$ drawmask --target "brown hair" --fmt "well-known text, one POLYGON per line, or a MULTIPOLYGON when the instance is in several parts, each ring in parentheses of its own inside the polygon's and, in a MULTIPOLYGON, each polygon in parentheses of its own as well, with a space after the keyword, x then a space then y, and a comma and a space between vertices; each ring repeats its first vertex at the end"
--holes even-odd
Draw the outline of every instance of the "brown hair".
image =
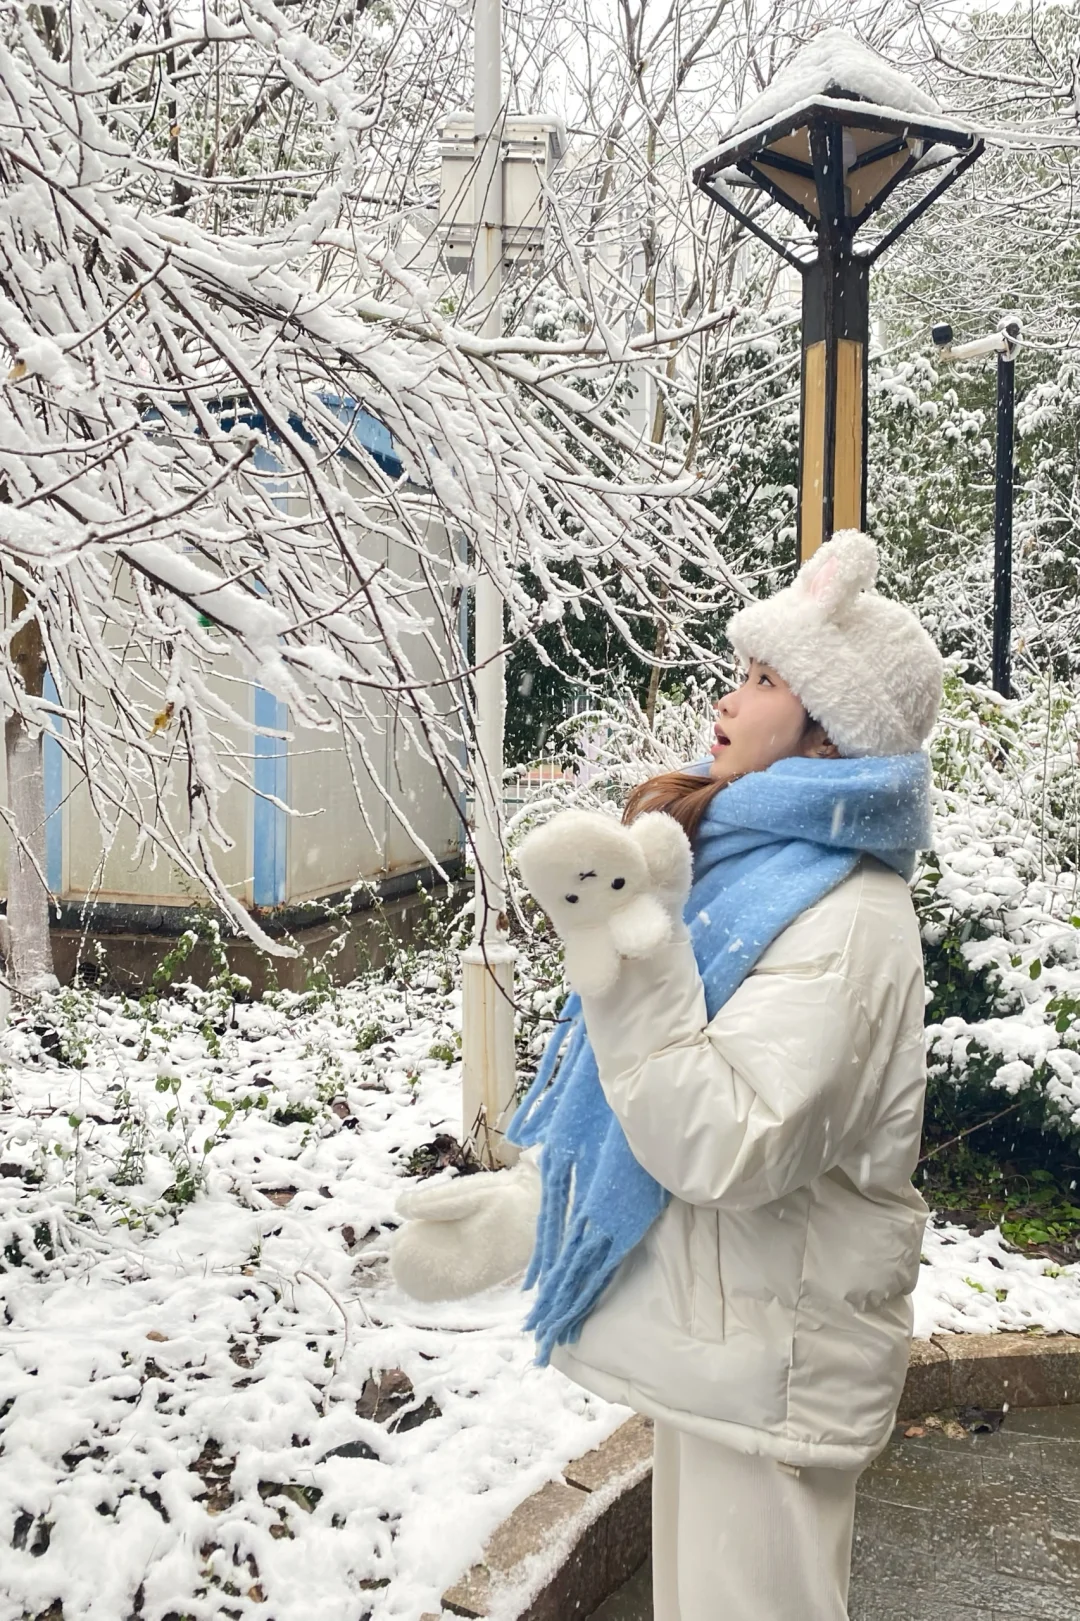
POLYGON ((630 794, 623 813, 623 824, 629 824, 646 812, 658 811, 672 816, 683 829, 689 839, 693 840, 708 807, 715 795, 736 778, 718 780, 691 773, 676 771, 655 776, 638 785, 630 794))

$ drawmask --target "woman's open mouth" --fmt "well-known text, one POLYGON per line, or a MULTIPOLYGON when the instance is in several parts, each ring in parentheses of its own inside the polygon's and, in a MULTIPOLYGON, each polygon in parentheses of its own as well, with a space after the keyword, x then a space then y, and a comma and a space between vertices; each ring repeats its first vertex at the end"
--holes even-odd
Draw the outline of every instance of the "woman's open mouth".
POLYGON ((711 751, 715 757, 725 748, 730 746, 730 740, 726 734, 718 727, 714 727, 715 742, 711 747, 711 751))

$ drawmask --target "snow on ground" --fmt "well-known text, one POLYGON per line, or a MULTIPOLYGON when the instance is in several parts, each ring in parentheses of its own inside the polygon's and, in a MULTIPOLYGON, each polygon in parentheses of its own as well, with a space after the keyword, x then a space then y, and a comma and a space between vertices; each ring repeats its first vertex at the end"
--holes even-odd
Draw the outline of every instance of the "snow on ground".
MULTIPOLYGON (((7 1032, 1 1075, 0 1235, 5 1323, 0 1342, 0 1621, 63 1617, 63 1621, 174 1621, 254 1617, 285 1621, 416 1621, 480 1554, 487 1536, 518 1502, 611 1432, 626 1415, 532 1364, 520 1293, 510 1286, 465 1303, 422 1308, 395 1291, 385 1272, 386 1237, 410 1154, 442 1131, 458 1132, 457 994, 434 953, 392 985, 375 979, 329 994, 233 1006, 223 994, 136 1003, 72 991, 53 998, 51 1015, 7 1032)), ((916 1305, 919 1334, 1032 1326, 1080 1332, 1080 1266, 1060 1270, 1005 1250, 997 1233, 929 1230, 916 1305)))
POLYGON ((36 1618, 61 1598, 64 1621, 257 1616, 282 1621, 378 1621, 439 1610, 439 1594, 479 1556, 486 1538, 511 1509, 573 1457, 599 1443, 627 1415, 531 1364, 531 1344, 520 1332, 522 1295, 512 1286, 457 1306, 417 1307, 385 1278, 385 1238, 408 1155, 442 1129, 458 1132, 458 1069, 452 1059, 456 1002, 434 983, 355 986, 318 1005, 238 1006, 232 1027, 199 1033, 199 1009, 161 1001, 150 1013, 85 996, 70 1025, 83 1034, 82 1070, 41 1055, 39 1038, 14 1032, 4 1073, 0 1243, 6 1259, 0 1393, 0 1619, 36 1618), (371 1379, 394 1369, 411 1382, 414 1425, 357 1412, 374 1404, 371 1379), (190 1175, 205 1182, 187 1204, 162 1197, 190 1175))
POLYGON ((930 1224, 925 1232, 919 1281, 915 1294, 915 1336, 923 1339, 942 1332, 979 1333, 1038 1330, 1080 1334, 1080 1264, 1059 1267, 1044 1259, 1023 1255, 1007 1246, 996 1227, 977 1237, 962 1226, 930 1224))

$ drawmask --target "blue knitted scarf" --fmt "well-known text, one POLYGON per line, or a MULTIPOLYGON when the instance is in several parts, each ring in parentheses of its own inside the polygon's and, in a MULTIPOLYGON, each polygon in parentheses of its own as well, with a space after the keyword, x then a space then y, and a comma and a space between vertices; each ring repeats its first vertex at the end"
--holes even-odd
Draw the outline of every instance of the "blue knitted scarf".
MULTIPOLYGON (((865 852, 910 878, 916 852, 930 841, 929 759, 922 752, 904 756, 849 759, 789 758, 737 780, 712 799, 694 841, 694 881, 685 913, 712 1020, 769 945, 793 920, 847 877, 865 852)), ((661 1214, 671 1196, 634 1159, 622 1129, 604 1096, 576 994, 568 999, 533 1082, 508 1129, 509 1140, 523 1146, 541 1144, 542 1199, 535 1248, 524 1288, 539 1287, 526 1327, 536 1332, 538 1363, 546 1364, 556 1344, 571 1343, 618 1267, 661 1214)))

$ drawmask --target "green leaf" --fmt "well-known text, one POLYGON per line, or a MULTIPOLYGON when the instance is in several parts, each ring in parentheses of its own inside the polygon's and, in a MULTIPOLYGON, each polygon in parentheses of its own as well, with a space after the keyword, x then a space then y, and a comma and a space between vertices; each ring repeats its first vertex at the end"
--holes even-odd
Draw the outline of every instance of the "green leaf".
POLYGON ((1031 979, 1035 980, 1040 977, 1042 970, 1042 962, 1037 958, 1032 960, 1029 966, 1029 974, 1031 979))

